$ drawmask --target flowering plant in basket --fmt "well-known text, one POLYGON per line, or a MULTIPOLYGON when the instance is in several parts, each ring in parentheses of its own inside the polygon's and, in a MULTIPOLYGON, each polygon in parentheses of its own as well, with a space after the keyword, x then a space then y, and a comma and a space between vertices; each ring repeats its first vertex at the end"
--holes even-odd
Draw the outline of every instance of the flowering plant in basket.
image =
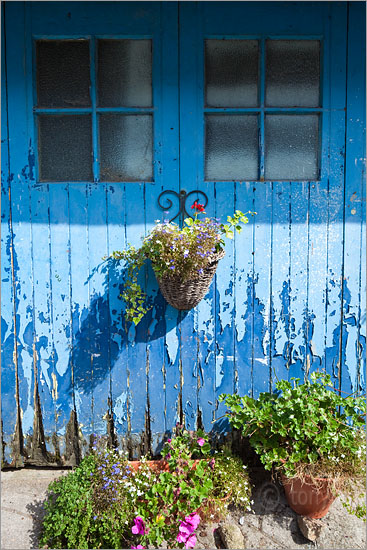
POLYGON ((249 221, 247 215, 256 213, 251 211, 245 214, 239 210, 235 211, 234 216, 227 216, 227 224, 220 223, 219 219, 206 217, 200 220, 198 214, 205 214, 204 206, 196 201, 191 207, 194 212, 194 218, 189 217, 185 219, 183 228, 166 220, 162 223, 156 220, 156 225, 143 240, 140 249, 130 245, 126 250, 112 252, 112 258, 125 261, 127 266, 127 279, 121 296, 126 303, 125 318, 137 325, 148 310, 144 303, 145 295, 138 281, 138 275, 146 260, 150 259, 162 292, 168 303, 179 309, 190 309, 199 303, 206 293, 216 269, 218 261, 224 256, 225 237, 233 239, 235 231, 240 232, 249 221))

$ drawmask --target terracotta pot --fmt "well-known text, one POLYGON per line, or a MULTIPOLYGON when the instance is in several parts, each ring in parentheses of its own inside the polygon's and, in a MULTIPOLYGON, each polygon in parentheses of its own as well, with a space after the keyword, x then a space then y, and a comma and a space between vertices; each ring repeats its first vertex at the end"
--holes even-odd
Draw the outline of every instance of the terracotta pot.
MULTIPOLYGON (((159 459, 161 460, 150 460, 145 462, 151 470, 156 472, 163 471, 169 471, 169 466, 168 462, 164 459, 159 459)), ((129 461, 129 466, 136 471, 137 471, 141 463, 141 461, 129 461)), ((198 459, 193 461, 193 465, 192 468, 195 469, 197 465, 200 461, 200 459, 198 459)))
POLYGON ((287 478, 282 475, 281 478, 289 506, 299 515, 306 516, 310 518, 317 519, 324 517, 327 513, 336 496, 332 491, 333 480, 326 478, 317 478, 314 484, 309 476, 305 476, 304 483, 298 478, 287 478))
MULTIPOLYGON (((163 459, 159 459, 161 460, 150 460, 145 462, 149 467, 151 470, 156 472, 159 471, 169 471, 169 466, 167 461, 163 459)), ((129 466, 136 471, 138 471, 139 466, 141 465, 141 461, 129 461, 129 466)))

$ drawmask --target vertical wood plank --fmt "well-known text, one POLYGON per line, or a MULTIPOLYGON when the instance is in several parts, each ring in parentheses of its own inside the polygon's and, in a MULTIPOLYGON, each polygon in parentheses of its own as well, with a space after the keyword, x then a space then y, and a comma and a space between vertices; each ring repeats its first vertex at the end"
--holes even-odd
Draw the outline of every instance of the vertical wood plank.
MULTIPOLYGON (((254 247, 255 227, 254 220, 251 220, 247 226, 240 234, 235 236, 236 255, 235 257, 236 265, 235 288, 235 344, 236 366, 236 389, 240 395, 251 395, 253 388, 252 381, 253 355, 252 350, 254 334, 253 318, 254 280, 254 247)), ((236 183, 236 208, 244 212, 251 211, 255 211, 255 204, 254 183, 248 182, 236 183)))
POLYGON ((291 340, 289 377, 303 378, 308 366, 307 352, 308 294, 308 269, 309 229, 309 182, 293 182, 291 185, 291 222, 290 287, 289 293, 290 297, 290 315, 291 323, 290 338, 291 340))
POLYGON ((344 255, 343 322, 342 354, 342 382, 341 389, 346 392, 360 390, 364 387, 364 372, 361 368, 365 360, 365 323, 362 318, 365 301, 364 297, 365 276, 362 282, 362 270, 365 274, 365 263, 362 263, 362 252, 365 248, 366 242, 363 238, 365 233, 365 203, 363 202, 365 181, 365 56, 361 50, 365 35, 366 5, 361 3, 355 4, 350 3, 348 7, 349 13, 347 92, 346 134, 345 203, 344 255))
POLYGON ((93 396, 89 326, 89 291, 88 287, 89 273, 88 228, 88 209, 87 184, 69 184, 70 250, 71 303, 72 309, 71 315, 72 323, 72 352, 70 358, 70 365, 73 373, 75 405, 77 416, 83 436, 85 437, 93 432, 93 396))
POLYGON ((323 85, 330 86, 329 93, 323 97, 328 102, 331 109, 325 128, 328 132, 329 146, 328 176, 329 180, 328 223, 328 265, 326 322, 325 369, 332 377, 335 387, 340 388, 342 356, 342 349, 343 283, 344 213, 344 191, 345 137, 346 73, 346 41, 347 5, 342 3, 337 5, 329 4, 329 18, 325 24, 329 38, 325 43, 324 57, 329 61, 329 81, 323 85))
MULTIPOLYGON (((139 454, 139 448, 141 441, 141 435, 145 432, 146 426, 147 387, 146 342, 147 318, 146 315, 136 327, 132 324, 128 324, 128 386, 129 398, 128 405, 130 425, 130 433, 133 443, 133 452, 137 451, 139 454)), ((140 246, 142 237, 145 233, 145 183, 132 183, 126 185, 126 239, 127 245, 140 246)), ((138 279, 144 291, 146 289, 146 273, 143 269, 138 279)))
MULTIPOLYGON (((15 314, 17 345, 14 356, 18 378, 19 389, 18 418, 22 425, 20 432, 31 434, 33 429, 34 413, 34 399, 33 392, 34 362, 33 354, 34 338, 33 266, 31 228, 31 205, 30 196, 34 162, 30 129, 32 121, 29 112, 29 99, 26 83, 27 67, 26 69, 27 40, 25 16, 25 6, 21 4, 6 5, 7 34, 6 38, 7 64, 9 142, 11 146, 10 162, 11 184, 11 204, 13 231, 13 264, 15 314)), ((22 433, 18 433, 19 437, 19 445, 23 444, 22 433)))
MULTIPOLYGON (((174 217, 175 212, 165 215, 158 205, 158 195, 165 190, 179 191, 179 146, 178 51, 178 5, 173 3, 161 4, 160 17, 160 32, 154 33, 153 60, 153 102, 156 107, 154 117, 154 133, 155 137, 154 152, 154 183, 146 183, 146 232, 155 226, 155 220, 174 217)), ((176 421, 168 425, 166 416, 167 396, 173 403, 179 392, 174 387, 178 380, 171 379, 166 387, 166 371, 170 364, 166 364, 167 359, 178 357, 178 331, 176 322, 172 323, 172 312, 160 292, 156 278, 148 262, 147 279, 147 294, 152 305, 151 316, 148 321, 147 331, 148 399, 148 426, 151 450, 156 453, 162 440, 164 432, 171 429, 176 421)), ((177 411, 176 403, 172 408, 177 411)), ((177 320, 177 313, 173 318, 177 320)))
POLYGON ((34 295, 35 317, 34 322, 35 336, 35 346, 37 354, 37 367, 40 385, 39 390, 45 432, 52 435, 56 430, 56 398, 58 391, 58 383, 55 368, 55 356, 52 309, 52 287, 54 282, 51 278, 50 237, 50 219, 49 188, 48 184, 42 184, 32 191, 31 200, 33 253, 34 295))
MULTIPOLYGON (((215 333, 216 349, 216 363, 215 390, 216 400, 218 400, 219 395, 223 393, 233 393, 235 385, 234 355, 235 357, 233 332, 234 328, 234 297, 235 293, 234 286, 234 260, 235 256, 234 249, 234 241, 224 237, 225 243, 225 257, 219 262, 215 280, 215 309, 216 329, 215 333)), ((215 217, 220 218, 222 223, 226 223, 228 215, 232 216, 235 209, 235 184, 227 182, 225 183, 218 182, 214 184, 215 188, 215 217)), ((217 416, 223 416, 225 409, 225 404, 217 402, 217 416)))
MULTIPOLYGON (((221 359, 218 360, 218 349, 216 336, 217 308, 216 298, 217 290, 217 276, 216 274, 205 297, 197 307, 197 329, 198 351, 198 413, 203 429, 208 432, 212 431, 214 418, 219 416, 217 412, 216 380, 220 380, 219 379, 216 369, 221 368, 219 364, 221 359)), ((209 217, 216 217, 217 203, 214 184, 203 182, 200 187, 206 194, 208 198, 208 205, 206 208, 206 215, 209 217)))
POLYGON ((14 359, 16 340, 14 321, 14 307, 12 257, 12 235, 10 203, 11 191, 11 178, 9 168, 8 110, 7 83, 5 49, 5 3, 1 8, 1 80, 2 84, 1 103, 1 222, 1 298, 2 305, 1 318, 1 329, 2 339, 1 356, 2 360, 1 377, 2 398, 1 403, 2 424, 1 429, 2 436, 5 446, 3 460, 10 464, 11 461, 11 437, 16 424, 17 409, 16 398, 16 377, 14 359))
MULTIPOLYGON (((181 3, 179 7, 180 37, 179 79, 181 92, 180 97, 180 188, 188 192, 202 188, 203 174, 202 164, 203 154, 202 133, 203 129, 202 112, 202 84, 203 48, 201 36, 201 5, 196 3, 181 3)), ((197 329, 197 309, 181 314, 180 331, 181 402, 179 411, 188 429, 195 429, 197 420, 198 354, 198 349, 196 337, 197 329)), ((188 208, 192 205, 188 204, 188 208)))
POLYGON ((89 307, 88 318, 91 360, 91 382, 93 390, 93 420, 94 432, 101 435, 106 433, 106 423, 105 416, 108 410, 108 400, 110 396, 110 359, 109 354, 110 322, 108 298, 108 278, 102 270, 103 258, 108 254, 107 240, 106 184, 99 183, 88 185, 88 224, 89 278, 89 307))
MULTIPOLYGON (((54 185, 49 186, 50 248, 50 274, 52 297, 51 305, 53 332, 54 375, 53 384, 54 399, 56 400, 56 427, 58 436, 63 436, 73 408, 73 393, 72 372, 70 358, 72 343, 70 270, 70 241, 69 218, 69 185, 54 185)), ((61 443, 64 438, 60 437, 61 443)))
POLYGON ((257 213, 253 221, 255 228, 254 251, 254 327, 253 354, 253 393, 256 398, 262 391, 269 391, 271 383, 270 324, 271 284, 271 253, 272 231, 272 187, 270 182, 256 184, 255 199, 255 209, 257 213))
POLYGON ((290 359, 290 304, 289 300, 290 278, 290 219, 291 201, 290 196, 291 186, 290 182, 273 182, 272 187, 273 192, 272 215, 272 263, 271 286, 272 301, 271 310, 271 331, 270 335, 271 345, 272 384, 273 389, 277 380, 288 379, 288 371, 290 359))
MULTIPOLYGON (((111 260, 106 263, 106 271, 108 278, 109 311, 111 327, 110 332, 109 352, 111 365, 111 395, 113 406, 113 415, 115 432, 119 441, 126 434, 128 426, 127 401, 127 336, 124 315, 125 306, 120 297, 123 287, 125 269, 123 264, 111 260)), ((108 240, 108 254, 126 248, 125 235, 125 183, 116 183, 107 185, 108 240)))

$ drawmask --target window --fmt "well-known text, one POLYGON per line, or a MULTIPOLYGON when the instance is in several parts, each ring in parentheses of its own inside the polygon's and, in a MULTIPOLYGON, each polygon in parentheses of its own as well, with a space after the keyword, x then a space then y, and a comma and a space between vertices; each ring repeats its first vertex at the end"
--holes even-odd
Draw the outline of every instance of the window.
POLYGON ((206 181, 283 180, 318 180, 319 176, 321 98, 320 89, 320 40, 295 40, 273 39, 264 40, 236 39, 206 39, 205 44, 205 177, 206 181))
POLYGON ((35 44, 36 54, 36 103, 35 112, 38 142, 38 180, 42 182, 117 181, 153 181, 153 114, 152 91, 152 45, 150 39, 98 39, 37 40, 35 44))

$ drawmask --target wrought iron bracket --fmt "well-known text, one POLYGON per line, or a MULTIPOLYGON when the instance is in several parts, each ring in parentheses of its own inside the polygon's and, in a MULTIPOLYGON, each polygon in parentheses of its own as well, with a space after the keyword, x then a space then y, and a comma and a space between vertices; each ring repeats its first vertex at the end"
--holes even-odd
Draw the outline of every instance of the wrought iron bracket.
MULTIPOLYGON (((171 222, 180 216, 179 220, 182 224, 185 217, 193 217, 191 212, 188 212, 186 207, 187 201, 190 196, 194 199, 193 195, 196 195, 196 200, 202 202, 205 209, 208 203, 208 197, 203 191, 199 190, 193 190, 188 193, 183 189, 178 193, 173 190, 166 190, 160 193, 158 197, 158 204, 160 208, 164 211, 170 211, 173 205, 173 201, 167 195, 173 195, 178 201, 178 206, 179 208, 177 214, 169 219, 169 222, 171 222), (162 198, 166 201, 163 203, 162 198)), ((192 204, 188 207, 191 208, 192 204)), ((193 203, 195 202, 193 199, 193 203)))

